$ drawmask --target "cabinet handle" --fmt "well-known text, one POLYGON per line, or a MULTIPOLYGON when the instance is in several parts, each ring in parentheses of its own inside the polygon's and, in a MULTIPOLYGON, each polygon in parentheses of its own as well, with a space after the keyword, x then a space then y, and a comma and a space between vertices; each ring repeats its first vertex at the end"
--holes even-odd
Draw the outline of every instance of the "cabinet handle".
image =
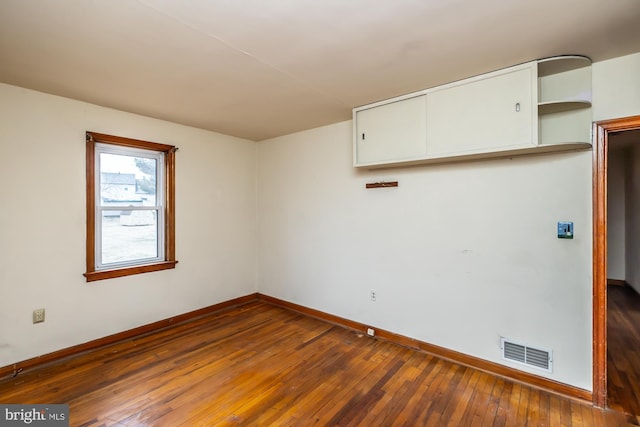
POLYGON ((520 112, 520 103, 516 103, 515 106, 515 110, 516 112, 520 112))

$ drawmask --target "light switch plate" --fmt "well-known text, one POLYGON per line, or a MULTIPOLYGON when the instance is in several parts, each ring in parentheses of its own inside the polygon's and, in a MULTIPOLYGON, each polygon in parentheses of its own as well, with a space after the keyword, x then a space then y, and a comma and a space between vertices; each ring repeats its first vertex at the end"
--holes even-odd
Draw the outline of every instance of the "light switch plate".
POLYGON ((573 222, 567 222, 559 221, 557 227, 557 237, 561 239, 573 239, 574 233, 574 229, 573 222))

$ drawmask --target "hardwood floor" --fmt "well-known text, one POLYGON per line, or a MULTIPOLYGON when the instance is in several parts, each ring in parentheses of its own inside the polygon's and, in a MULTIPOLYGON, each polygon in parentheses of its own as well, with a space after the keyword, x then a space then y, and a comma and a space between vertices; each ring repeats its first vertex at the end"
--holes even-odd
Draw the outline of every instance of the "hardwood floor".
POLYGON ((603 410, 446 361, 427 354, 380 340, 263 302, 256 301, 234 309, 214 314, 155 333, 106 347, 0 380, 0 403, 66 403, 70 405, 70 420, 72 426, 222 426, 226 425, 279 426, 335 425, 344 426, 605 426, 637 425, 634 418, 613 411, 603 410))
POLYGON ((613 409, 631 414, 640 415, 640 296, 629 287, 617 286, 608 286, 608 329, 607 333, 608 349, 608 406, 613 409))

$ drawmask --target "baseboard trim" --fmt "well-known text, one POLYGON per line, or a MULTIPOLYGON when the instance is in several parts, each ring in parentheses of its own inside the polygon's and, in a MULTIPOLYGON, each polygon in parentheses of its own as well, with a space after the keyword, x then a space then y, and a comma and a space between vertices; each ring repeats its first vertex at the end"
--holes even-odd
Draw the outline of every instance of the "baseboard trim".
POLYGON ((586 403, 592 404, 592 392, 512 368, 418 340, 378 328, 372 325, 367 325, 314 309, 262 294, 258 292, 257 296, 259 300, 335 324, 364 332, 369 328, 374 328, 377 337, 408 347, 420 350, 441 358, 466 366, 550 392, 579 400, 586 403))
POLYGON ((219 303, 189 312, 181 314, 155 322, 114 334, 77 345, 59 350, 0 368, 0 378, 16 374, 24 370, 33 368, 71 356, 101 347, 113 344, 135 337, 158 331, 159 330, 178 325, 191 320, 217 312, 242 305, 257 300, 259 294, 255 293, 219 303))
POLYGON ((607 285, 614 286, 619 286, 630 287, 630 286, 626 280, 612 279, 607 279, 607 285))
POLYGON ((0 368, 0 378, 13 375, 26 369, 30 369, 91 350, 178 325, 197 318, 227 309, 243 305, 256 300, 260 300, 274 305, 341 326, 364 332, 369 328, 375 329, 377 337, 401 345, 426 352, 443 359, 551 392, 589 403, 593 400, 591 391, 578 388, 472 356, 378 328, 372 325, 368 325, 280 299, 259 293, 254 293, 148 324, 81 344, 66 348, 6 366, 0 368))

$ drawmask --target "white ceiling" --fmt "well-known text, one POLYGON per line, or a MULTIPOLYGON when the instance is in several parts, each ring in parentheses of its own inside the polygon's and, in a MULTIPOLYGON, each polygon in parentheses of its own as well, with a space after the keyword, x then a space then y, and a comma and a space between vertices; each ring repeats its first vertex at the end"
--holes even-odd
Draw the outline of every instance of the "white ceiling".
POLYGON ((640 0, 221 0, 0 0, 0 81, 105 106, 255 140, 260 140, 349 119, 353 107, 532 60, 560 54, 582 54, 598 61, 640 51, 640 0))

